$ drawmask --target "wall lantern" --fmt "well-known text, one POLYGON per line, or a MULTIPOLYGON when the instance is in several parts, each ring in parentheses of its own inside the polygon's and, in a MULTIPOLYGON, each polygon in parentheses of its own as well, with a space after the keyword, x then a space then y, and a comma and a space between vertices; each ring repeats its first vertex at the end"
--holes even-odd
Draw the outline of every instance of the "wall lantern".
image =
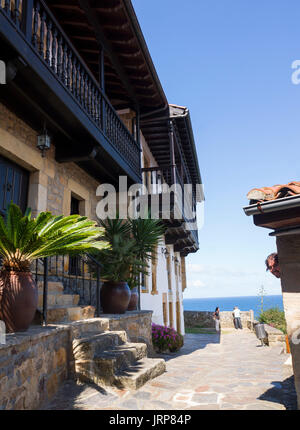
POLYGON ((45 152, 50 149, 51 143, 51 139, 47 132, 46 125, 44 125, 44 128, 42 132, 38 137, 37 147, 41 152, 42 157, 45 157, 45 152))

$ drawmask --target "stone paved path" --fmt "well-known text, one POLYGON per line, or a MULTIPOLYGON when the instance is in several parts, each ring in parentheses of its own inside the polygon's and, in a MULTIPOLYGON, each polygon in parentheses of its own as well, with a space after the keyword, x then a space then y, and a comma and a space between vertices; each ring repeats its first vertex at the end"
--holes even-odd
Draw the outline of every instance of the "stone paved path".
POLYGON ((159 377, 149 382, 136 392, 131 392, 124 390, 106 391, 90 385, 79 385, 72 381, 67 381, 52 402, 45 409, 74 409, 147 410, 168 410, 172 409, 187 410, 197 409, 224 410, 281 410, 295 408, 295 395, 291 387, 291 367, 283 365, 287 358, 287 354, 281 354, 278 348, 261 347, 254 334, 246 331, 223 332, 220 337, 216 334, 190 334, 185 336, 185 345, 178 354, 164 356, 167 362, 167 372, 159 377))

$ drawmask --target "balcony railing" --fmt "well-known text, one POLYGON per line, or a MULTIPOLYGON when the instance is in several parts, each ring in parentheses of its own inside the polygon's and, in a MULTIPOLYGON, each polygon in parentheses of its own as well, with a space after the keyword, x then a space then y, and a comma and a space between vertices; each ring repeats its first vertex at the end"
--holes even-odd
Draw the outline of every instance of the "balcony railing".
MULTIPOLYGON (((164 185, 165 183, 170 187, 174 185, 180 185, 182 192, 182 202, 177 201, 184 208, 183 218, 189 222, 193 222, 196 218, 196 200, 194 191, 191 196, 186 194, 184 187, 184 182, 176 166, 172 165, 164 166, 145 168, 142 169, 142 174, 143 182, 149 194, 162 194, 166 192, 164 185)), ((178 194, 178 199, 181 194, 178 194)))
POLYGON ((0 0, 0 10, 15 28, 15 29, 29 44, 49 70, 76 101, 89 118, 102 132, 114 147, 136 173, 140 171, 140 147, 121 120, 95 78, 65 33, 60 25, 43 0, 0 0))

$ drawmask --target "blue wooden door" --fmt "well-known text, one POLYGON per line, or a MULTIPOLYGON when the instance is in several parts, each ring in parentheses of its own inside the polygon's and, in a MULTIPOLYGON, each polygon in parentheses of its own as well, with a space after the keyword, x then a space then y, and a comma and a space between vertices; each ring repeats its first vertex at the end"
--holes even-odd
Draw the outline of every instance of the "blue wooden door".
POLYGON ((28 189, 29 177, 29 172, 24 169, 16 164, 5 158, 0 155, 0 215, 4 216, 8 205, 12 201, 19 206, 24 213, 27 206, 28 189))

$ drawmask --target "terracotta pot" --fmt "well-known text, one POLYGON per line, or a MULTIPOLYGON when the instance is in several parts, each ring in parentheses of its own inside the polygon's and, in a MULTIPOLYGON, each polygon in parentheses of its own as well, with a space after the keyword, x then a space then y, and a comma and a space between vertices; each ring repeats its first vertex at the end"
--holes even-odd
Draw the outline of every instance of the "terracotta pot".
POLYGON ((0 320, 4 321, 6 325, 6 332, 10 333, 14 332, 27 330, 34 318, 38 303, 38 290, 30 272, 12 272, 2 271, 0 274, 0 320))
POLYGON ((104 313, 109 314, 124 314, 127 310, 131 295, 131 292, 126 282, 117 282, 119 283, 108 281, 103 284, 101 289, 101 293, 100 295, 102 308, 104 313))
POLYGON ((131 289, 131 296, 130 301, 128 307, 128 311, 133 311, 137 310, 139 295, 138 290, 135 286, 135 288, 131 289))

